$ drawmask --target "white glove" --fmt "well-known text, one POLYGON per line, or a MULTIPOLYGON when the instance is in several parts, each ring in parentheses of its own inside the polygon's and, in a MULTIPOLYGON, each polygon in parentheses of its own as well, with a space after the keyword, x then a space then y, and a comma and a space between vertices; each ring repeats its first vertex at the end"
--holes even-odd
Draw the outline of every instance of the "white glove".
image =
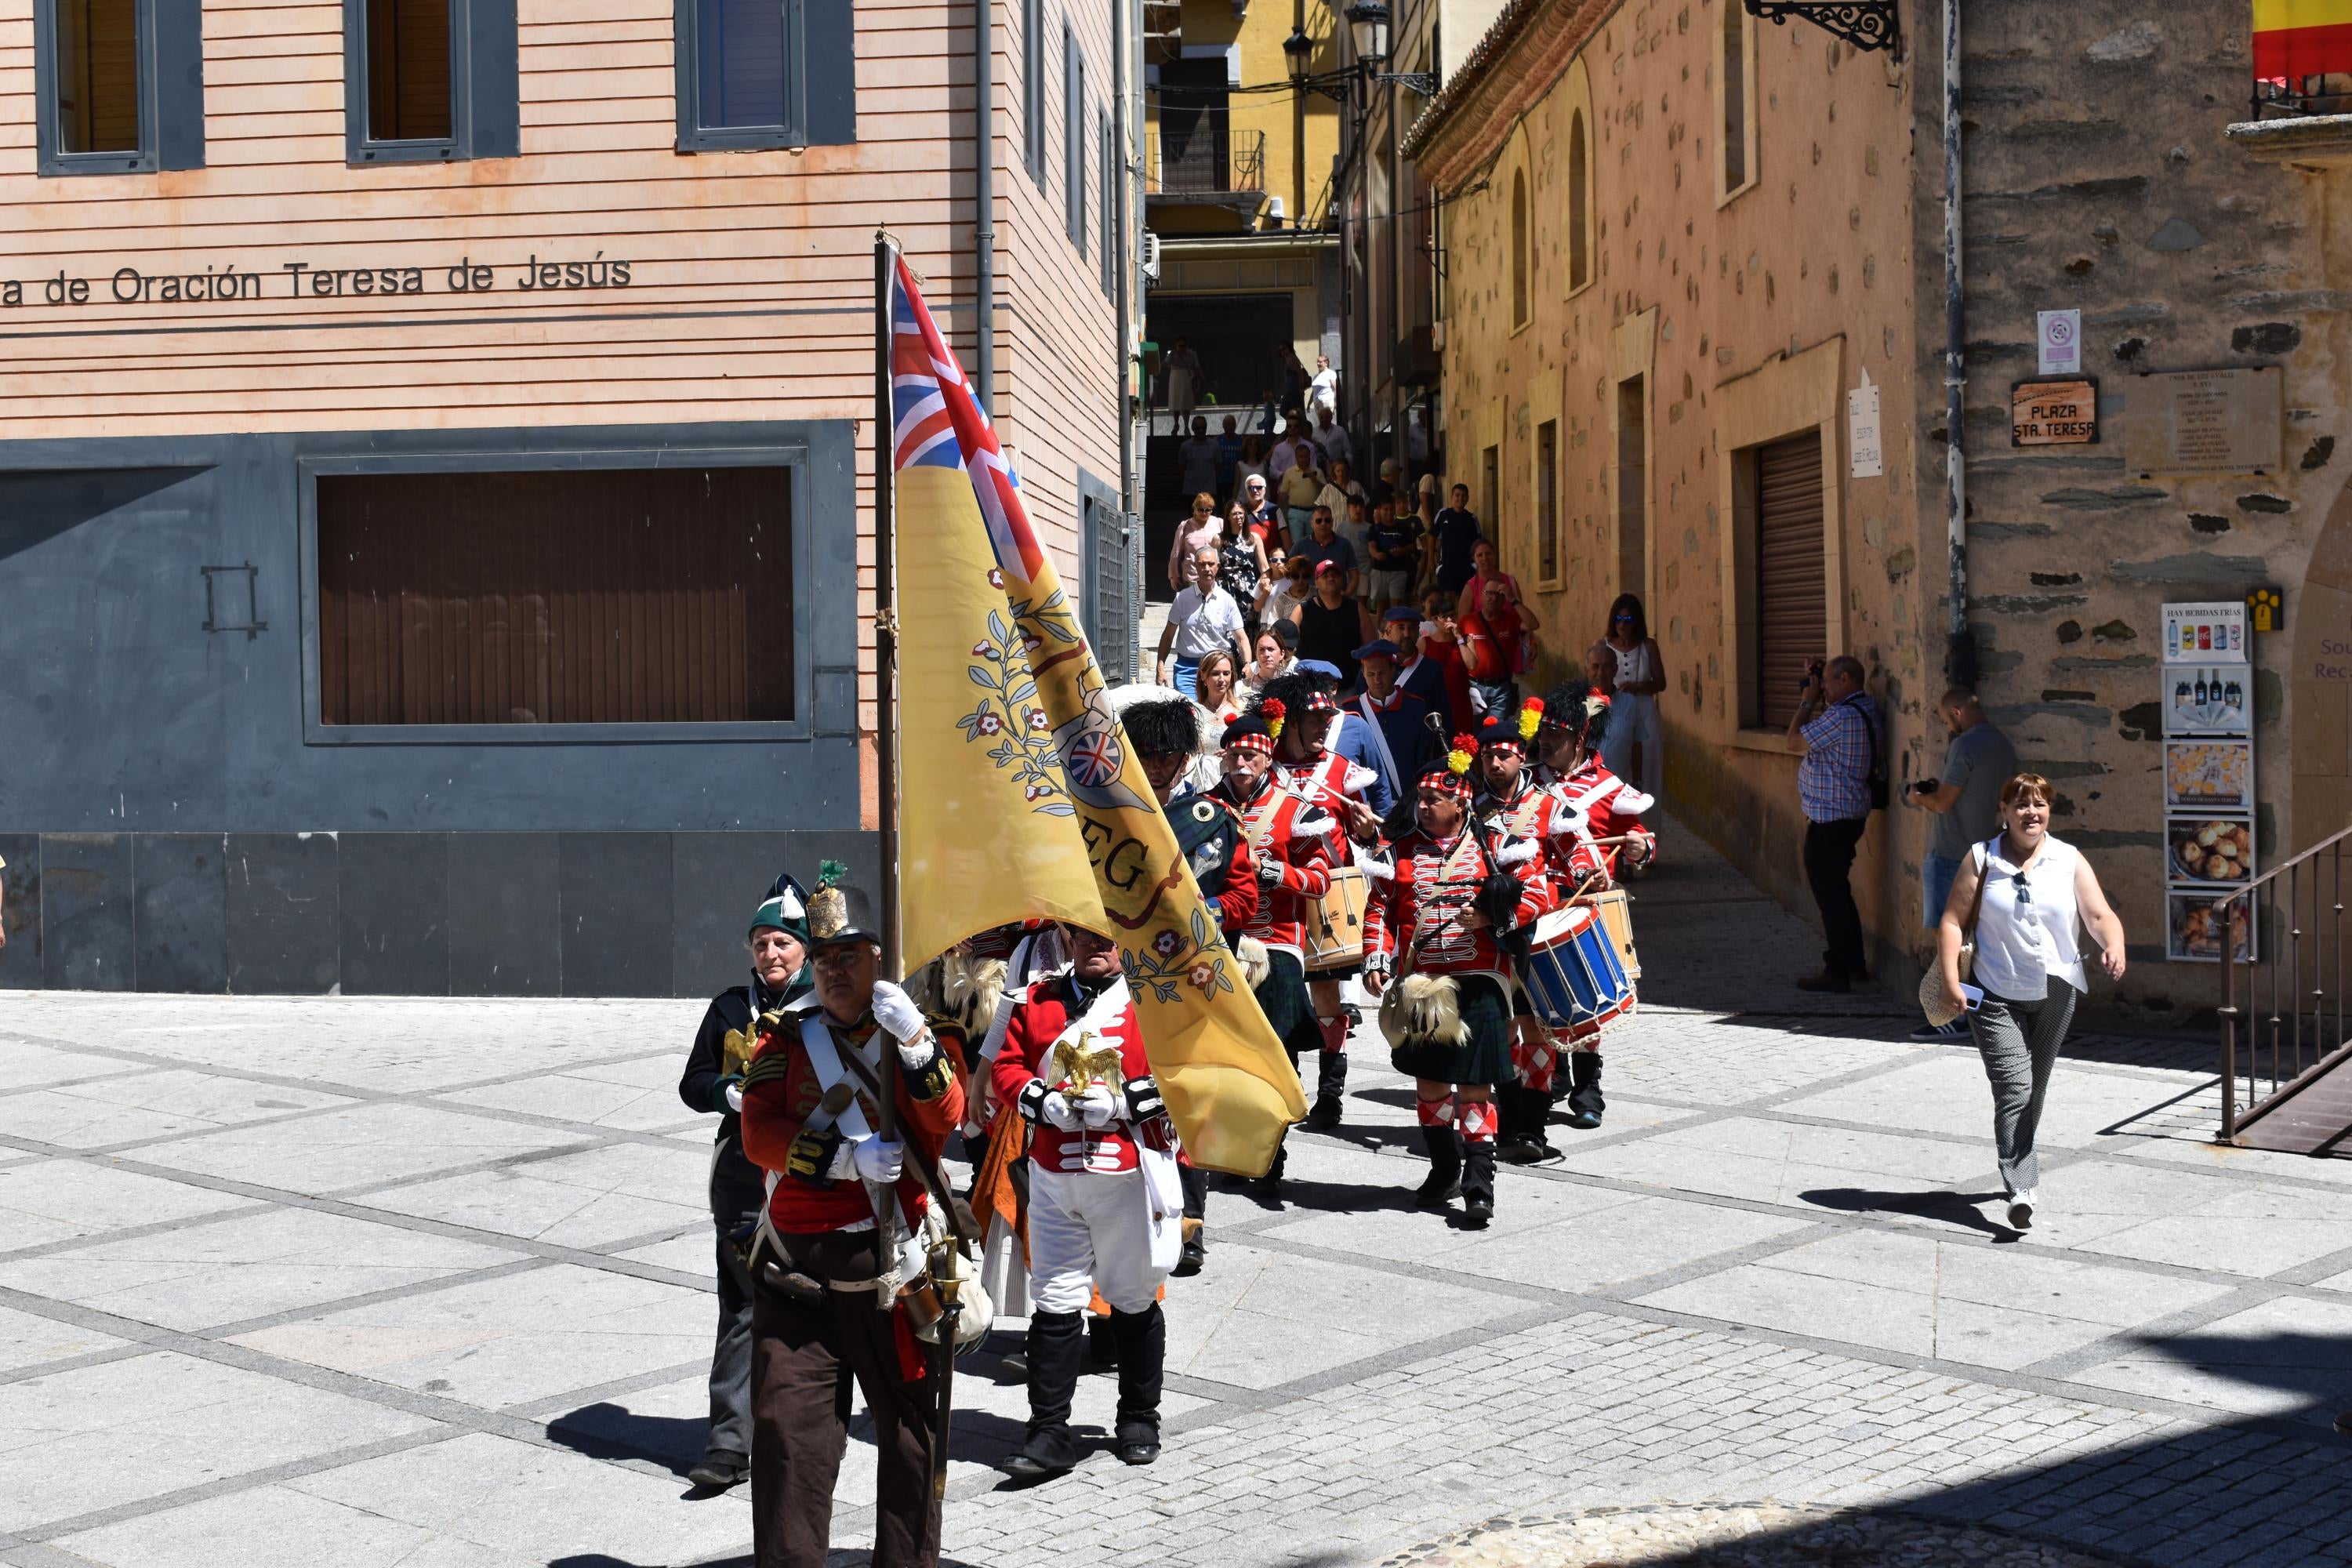
MULTIPOLYGON (((902 987, 894 983, 877 980, 874 985, 870 1006, 877 1022, 903 1046, 915 1041, 923 1034, 927 1026, 924 1016, 902 987)), ((919 1067, 928 1056, 908 1065, 919 1067)))
POLYGON ((1077 1133, 1084 1126, 1084 1117, 1079 1108, 1062 1093, 1055 1091, 1045 1095, 1041 1110, 1045 1121, 1060 1131, 1077 1133))
POLYGON ((1270 886, 1279 886, 1283 883, 1285 871, 1282 863, 1270 856, 1264 856, 1257 860, 1257 873, 1260 880, 1270 886))
POLYGON ((725 1100, 730 1110, 740 1114, 743 1107, 743 1095, 742 1087, 740 1081, 730 1082, 725 1090, 725 1100))
POLYGON ((898 1181, 903 1167, 903 1146, 898 1142, 870 1135, 851 1143, 856 1173, 861 1181, 879 1186, 898 1181))
POLYGON ((1077 1108, 1087 1127, 1098 1130, 1108 1127, 1118 1116, 1122 1109, 1121 1097, 1106 1085, 1096 1084, 1089 1087, 1077 1103, 1077 1108))

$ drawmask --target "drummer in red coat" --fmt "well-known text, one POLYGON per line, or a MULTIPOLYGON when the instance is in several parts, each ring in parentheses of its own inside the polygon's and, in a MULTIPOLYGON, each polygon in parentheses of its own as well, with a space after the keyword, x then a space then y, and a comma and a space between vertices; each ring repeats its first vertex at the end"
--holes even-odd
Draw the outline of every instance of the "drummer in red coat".
MULTIPOLYGON (((1599 759, 1609 717, 1609 700, 1600 692, 1562 686, 1549 693, 1536 741, 1541 760, 1538 775, 1582 821, 1567 870, 1573 887, 1595 893, 1617 886, 1621 871, 1655 863, 1656 837, 1641 817, 1655 800, 1614 775, 1599 759)), ((1599 1030, 1587 1028, 1567 1042, 1569 1125, 1580 1131, 1599 1128, 1605 1112, 1599 1030)))
MULTIPOLYGON (((1480 787, 1472 811, 1490 830, 1539 846, 1538 866, 1555 904, 1572 894, 1588 879, 1578 859, 1584 842, 1585 818, 1557 789, 1539 785, 1525 760, 1547 710, 1543 700, 1530 699, 1516 710, 1488 712, 1480 729, 1475 773, 1480 787)), ((1548 1142, 1546 1129, 1560 1056, 1568 1049, 1567 1031, 1549 1028, 1538 1016, 1524 986, 1514 985, 1513 1081, 1496 1085, 1499 1128, 1496 1156, 1507 1163, 1530 1164, 1559 1160, 1562 1153, 1548 1142)))
POLYGON ((1153 1079, 1116 943, 1096 933, 1070 925, 1071 970, 1034 983, 1013 1011, 992 1071, 997 1101, 1031 1124, 1028 1232, 1033 1313, 1027 1338, 1029 1421, 1024 1443, 998 1467, 1017 1478, 1060 1475, 1077 1462, 1068 1421, 1085 1349, 1083 1318, 1096 1289, 1108 1300, 1118 1352, 1118 1403, 1114 1435, 1117 1456, 1132 1466, 1156 1460, 1166 1327, 1156 1295, 1178 1254, 1181 1213, 1173 1129, 1153 1079))
POLYGON ((1444 759, 1429 764, 1416 784, 1415 825, 1366 868, 1371 882, 1366 921, 1365 989, 1383 997, 1381 1020, 1396 1069, 1416 1079, 1416 1112, 1433 1169, 1415 1194, 1424 1205, 1441 1205, 1459 1193, 1467 1223, 1485 1225, 1495 1205, 1495 1085, 1511 1080, 1511 1006, 1507 934, 1533 922, 1549 905, 1534 844, 1490 836, 1470 818, 1473 741, 1463 735, 1444 759))

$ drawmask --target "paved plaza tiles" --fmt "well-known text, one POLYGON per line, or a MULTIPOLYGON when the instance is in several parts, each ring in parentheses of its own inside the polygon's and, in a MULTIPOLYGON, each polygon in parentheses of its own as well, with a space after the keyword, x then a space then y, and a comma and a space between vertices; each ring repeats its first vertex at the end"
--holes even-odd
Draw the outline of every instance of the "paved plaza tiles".
MULTIPOLYGON (((1606 1126, 1555 1134, 1564 1163, 1504 1174, 1496 1225, 1474 1233, 1402 1204, 1420 1172, 1408 1089, 1364 1031, 1344 1129, 1296 1139, 1286 1202, 1216 1194, 1208 1270, 1171 1285, 1167 1455, 1133 1471, 1096 1452, 1072 1479, 1012 1490, 988 1467, 1020 1432, 1024 1394, 992 1353, 964 1363, 945 1547, 957 1563, 1268 1564, 1558 1561, 1621 1516, 1675 1540, 1689 1518, 1802 1522, 1836 1509, 1873 1540, 1962 1525, 2053 1554, 2170 1564, 2352 1563, 2352 1446, 2327 1425, 2352 1399, 2352 1164, 2214 1149, 2210 1043, 2087 1035, 2073 1042, 2050 1099, 2042 1221, 2021 1241, 2000 1223, 1981 1074, 1969 1048, 1906 1042, 1912 1017, 1885 995, 1802 1000, 1788 987, 1815 940, 1684 835, 1670 835, 1667 864, 1637 889, 1645 1004, 1610 1040, 1606 1126)), ((0 997, 0 1560, 21 1567, 662 1565, 742 1559, 751 1535, 745 1499, 692 1494, 681 1476, 700 1450, 709 1330, 709 1120, 686 1114, 673 1088, 698 1003, 283 999, 11 994, 0 997)), ((870 1540, 872 1452, 861 1439, 844 1468, 838 1560, 870 1540)), ((1113 1400, 1102 1377, 1083 1386, 1077 1416, 1098 1430, 1113 1400)))

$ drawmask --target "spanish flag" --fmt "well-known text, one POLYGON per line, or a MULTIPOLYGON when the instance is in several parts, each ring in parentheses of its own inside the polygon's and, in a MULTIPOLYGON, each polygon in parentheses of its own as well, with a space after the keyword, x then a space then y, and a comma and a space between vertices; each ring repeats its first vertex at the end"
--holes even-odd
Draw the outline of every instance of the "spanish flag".
POLYGON ((1052 563, 1038 542, 986 414, 927 310, 911 270, 894 253, 884 321, 891 346, 898 615, 901 624, 899 756, 905 780, 899 820, 906 954, 920 962, 967 935, 1023 917, 1051 916, 1116 939, 1154 1073, 1188 1154, 1196 1165, 1255 1176, 1268 1170, 1284 1128, 1306 1113, 1300 1085, 1195 882, 1107 698, 1104 679, 1052 563))
POLYGON ((2254 79, 2265 81, 2286 81, 2311 76, 2352 72, 2352 0, 2252 0, 2252 56, 2254 79))

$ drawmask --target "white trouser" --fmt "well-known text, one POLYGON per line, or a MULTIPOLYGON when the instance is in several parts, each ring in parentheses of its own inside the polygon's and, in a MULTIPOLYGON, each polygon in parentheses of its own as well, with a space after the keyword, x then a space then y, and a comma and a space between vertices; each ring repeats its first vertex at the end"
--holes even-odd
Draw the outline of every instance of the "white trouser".
POLYGON ((1036 1312, 1084 1311, 1096 1287, 1116 1310, 1138 1313, 1150 1307, 1173 1259, 1172 1250, 1158 1246, 1160 1233, 1174 1233, 1175 1225, 1155 1226, 1141 1171, 1095 1173, 1049 1171, 1032 1162, 1027 1220, 1030 1258, 1030 1295, 1036 1312))
POLYGON ((1614 699, 1601 750, 1602 761, 1611 772, 1647 795, 1660 795, 1663 768, 1663 739, 1656 697, 1648 695, 1620 694, 1614 699), (1638 778, 1632 765, 1635 742, 1641 742, 1642 761, 1638 778))

